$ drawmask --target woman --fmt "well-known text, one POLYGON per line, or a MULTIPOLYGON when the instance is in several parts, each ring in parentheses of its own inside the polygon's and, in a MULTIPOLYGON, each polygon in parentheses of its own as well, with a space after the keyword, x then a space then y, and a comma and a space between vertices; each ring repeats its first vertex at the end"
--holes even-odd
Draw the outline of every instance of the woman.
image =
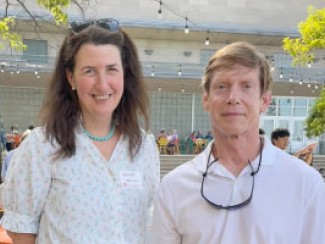
POLYGON ((155 141, 140 128, 138 115, 142 115, 146 130, 148 122, 147 107, 148 101, 137 52, 133 42, 114 19, 102 19, 97 21, 81 22, 74 22, 61 47, 53 76, 41 115, 43 127, 34 129, 30 136, 23 142, 14 157, 6 179, 4 197, 5 213, 2 223, 15 243, 145 243, 149 240, 146 235, 153 197, 159 182, 159 158, 155 141))

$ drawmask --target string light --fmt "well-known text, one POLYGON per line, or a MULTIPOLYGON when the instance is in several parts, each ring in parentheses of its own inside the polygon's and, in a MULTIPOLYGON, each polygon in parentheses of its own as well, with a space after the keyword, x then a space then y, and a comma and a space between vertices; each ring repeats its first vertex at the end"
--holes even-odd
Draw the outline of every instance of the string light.
POLYGON ((299 85, 302 85, 303 83, 303 79, 301 75, 301 78, 299 82, 299 85))
POLYGON ((188 20, 188 19, 189 18, 185 17, 186 24, 184 29, 184 33, 187 34, 189 33, 188 20))
POLYGON ((162 1, 160 0, 159 3, 160 4, 158 12, 158 18, 161 19, 162 17, 162 1))
POLYGON ((178 67, 178 76, 181 76, 182 74, 181 66, 182 68, 181 63, 178 67))
POLYGON ((312 67, 310 66, 312 66, 310 61, 308 61, 307 67, 310 68, 312 67))
POLYGON ((290 72, 290 75, 289 82, 293 82, 292 72, 291 74, 290 72))
POLYGON ((280 69, 281 69, 280 75, 280 79, 284 78, 283 77, 282 67, 282 65, 280 69))
POLYGON ((185 89, 183 87, 181 90, 181 93, 184 93, 185 91, 185 89))
POLYGON ((207 30, 207 36, 205 40, 205 44, 207 47, 210 43, 209 34, 209 30, 207 30))
POLYGON ((271 71, 274 72, 275 70, 274 64, 274 60, 272 60, 271 63, 271 71))

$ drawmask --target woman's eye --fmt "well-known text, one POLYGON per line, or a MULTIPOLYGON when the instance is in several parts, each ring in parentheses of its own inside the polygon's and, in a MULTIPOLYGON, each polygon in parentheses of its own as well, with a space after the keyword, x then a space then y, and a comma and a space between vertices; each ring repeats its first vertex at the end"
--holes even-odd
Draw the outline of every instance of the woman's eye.
POLYGON ((109 72, 117 72, 118 70, 118 68, 116 67, 108 67, 107 70, 109 72))
POLYGON ((83 69, 82 72, 83 74, 88 75, 93 75, 95 72, 95 70, 91 68, 85 68, 87 69, 83 69))

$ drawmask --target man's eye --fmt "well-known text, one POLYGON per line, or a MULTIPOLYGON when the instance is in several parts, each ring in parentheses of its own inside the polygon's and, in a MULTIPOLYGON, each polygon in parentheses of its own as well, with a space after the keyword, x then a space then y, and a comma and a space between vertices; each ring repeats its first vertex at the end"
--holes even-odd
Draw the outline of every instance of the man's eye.
POLYGON ((248 89, 254 88, 253 87, 251 83, 244 83, 243 86, 243 88, 247 90, 248 89))
POLYGON ((218 84, 216 88, 219 90, 222 90, 226 88, 227 87, 223 84, 219 84, 219 86, 218 84))

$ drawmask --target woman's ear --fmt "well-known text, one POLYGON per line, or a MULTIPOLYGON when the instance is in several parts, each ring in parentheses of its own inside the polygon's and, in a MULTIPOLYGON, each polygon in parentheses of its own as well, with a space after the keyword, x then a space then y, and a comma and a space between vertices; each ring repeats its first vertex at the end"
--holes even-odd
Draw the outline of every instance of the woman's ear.
POLYGON ((74 82, 73 75, 73 73, 68 69, 66 69, 66 75, 68 82, 69 80, 70 87, 71 85, 72 90, 75 90, 76 86, 74 82))

